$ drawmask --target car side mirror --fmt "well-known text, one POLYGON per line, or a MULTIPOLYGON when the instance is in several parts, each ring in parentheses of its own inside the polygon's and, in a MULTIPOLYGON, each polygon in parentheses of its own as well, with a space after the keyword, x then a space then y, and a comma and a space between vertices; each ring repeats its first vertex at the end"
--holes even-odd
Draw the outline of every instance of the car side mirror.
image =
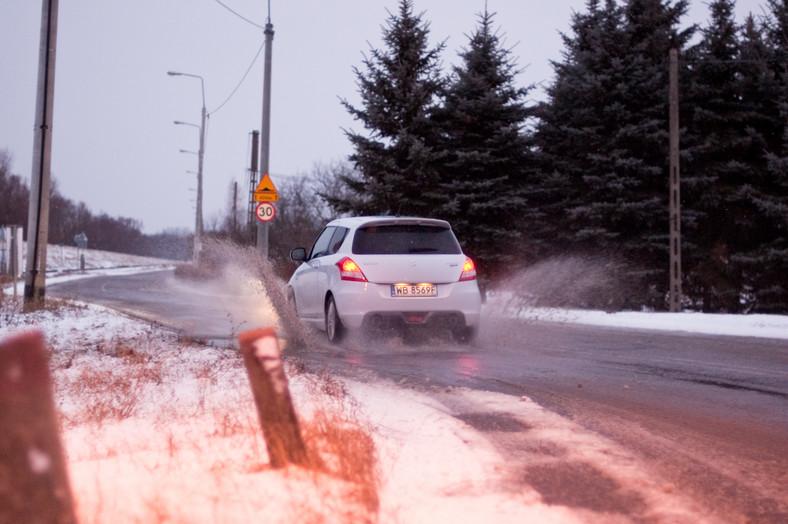
POLYGON ((290 258, 297 262, 303 262, 306 258, 306 249, 302 247, 294 248, 290 253, 290 258))

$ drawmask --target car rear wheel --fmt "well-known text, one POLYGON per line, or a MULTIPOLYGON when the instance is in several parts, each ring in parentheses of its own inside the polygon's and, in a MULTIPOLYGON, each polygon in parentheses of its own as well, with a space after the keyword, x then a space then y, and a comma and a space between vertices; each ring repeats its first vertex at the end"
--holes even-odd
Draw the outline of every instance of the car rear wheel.
POLYGON ((333 343, 337 343, 341 341, 345 334, 345 329, 340 320, 333 296, 329 296, 326 304, 325 323, 326 332, 328 340, 333 343))
POLYGON ((452 333, 454 338, 456 342, 463 344, 469 344, 475 340, 477 333, 477 329, 473 327, 463 327, 454 329, 452 333))

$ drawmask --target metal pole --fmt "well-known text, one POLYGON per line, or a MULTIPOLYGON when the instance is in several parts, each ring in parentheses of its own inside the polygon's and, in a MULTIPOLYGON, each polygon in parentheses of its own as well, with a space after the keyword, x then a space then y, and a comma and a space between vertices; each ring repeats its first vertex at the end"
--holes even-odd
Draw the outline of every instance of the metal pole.
MULTIPOLYGON (((274 34, 273 27, 270 20, 270 5, 269 8, 269 16, 265 28, 265 39, 266 50, 265 54, 264 75, 262 131, 261 136, 261 164, 260 168, 261 178, 269 172, 270 119, 272 43, 274 34)), ((257 246, 264 256, 268 258, 268 222, 259 222, 257 228, 257 246)))
POLYGON ((259 149, 259 131, 253 129, 252 133, 251 162, 250 170, 251 170, 250 178, 249 199, 247 218, 247 223, 248 227, 247 232, 249 241, 254 241, 256 246, 256 235, 257 231, 255 215, 255 204, 253 195, 258 182, 257 178, 259 149))
POLYGON ((681 312, 682 292, 681 246, 680 215, 681 211, 680 202, 679 144, 679 104, 678 81, 678 53, 676 49, 670 49, 670 120, 669 124, 670 128, 670 202, 669 206, 670 220, 670 312, 681 312))
MULTIPOLYGON (((198 264, 202 247, 203 220, 202 213, 203 187, 203 163, 205 139, 206 109, 204 95, 204 85, 203 88, 203 103, 201 115, 200 136, 200 141, 198 153, 197 195, 196 210, 196 216, 193 259, 196 266, 198 264)), ((200 76, 201 86, 203 85, 203 80, 200 76)))
POLYGON ((232 231, 231 236, 234 242, 237 237, 237 228, 238 206, 238 182, 234 180, 233 188, 232 211, 232 231))
POLYGON ((51 134, 53 110, 58 0, 43 0, 39 58, 38 85, 36 108, 36 128, 34 140, 34 151, 28 219, 28 231, 26 275, 23 304, 27 307, 44 300, 45 294, 46 253, 48 238, 50 174, 51 156, 51 134))
MULTIPOLYGON (((185 76, 200 79, 201 85, 202 107, 201 111, 200 138, 198 157, 197 190, 197 197, 195 219, 195 227, 193 253, 193 262, 195 266, 199 263, 199 258, 202 246, 201 238, 203 230, 202 209, 202 191, 203 169, 203 161, 205 142, 205 127, 207 114, 205 103, 204 80, 202 76, 198 75, 171 71, 166 72, 171 76, 185 76)), ((175 124, 184 124, 186 123, 176 121, 175 124)), ((189 126, 194 124, 185 124, 189 126)))
POLYGON ((13 282, 13 292, 14 300, 16 300, 18 294, 17 289, 17 284, 19 272, 19 265, 18 261, 19 257, 19 239, 18 226, 14 225, 11 228, 11 242, 10 246, 11 258, 10 265, 13 282))

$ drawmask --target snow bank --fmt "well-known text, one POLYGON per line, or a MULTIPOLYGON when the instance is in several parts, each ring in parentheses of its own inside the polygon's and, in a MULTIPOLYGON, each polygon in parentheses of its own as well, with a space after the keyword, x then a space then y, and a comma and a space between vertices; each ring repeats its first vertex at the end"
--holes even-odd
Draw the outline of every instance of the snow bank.
POLYGON ((788 316, 755 314, 745 315, 723 314, 710 314, 694 312, 669 313, 665 312, 617 312, 609 313, 600 311, 539 309, 529 309, 514 314, 519 318, 526 320, 535 320, 553 322, 574 323, 607 327, 654 330, 714 335, 788 339, 788 316))

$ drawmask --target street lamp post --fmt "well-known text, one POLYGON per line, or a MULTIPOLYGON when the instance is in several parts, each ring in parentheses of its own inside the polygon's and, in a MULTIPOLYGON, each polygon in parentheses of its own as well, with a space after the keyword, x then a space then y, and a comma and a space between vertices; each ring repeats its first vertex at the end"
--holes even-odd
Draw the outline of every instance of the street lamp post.
MULTIPOLYGON (((199 79, 201 83, 202 103, 200 131, 200 137, 198 155, 197 192, 195 227, 194 240, 193 262, 196 266, 199 262, 200 253, 202 248, 202 243, 201 239, 203 231, 202 208, 202 194, 203 164, 205 133, 206 112, 204 88, 204 81, 202 77, 198 75, 169 71, 166 73, 171 76, 186 76, 199 79)), ((175 121, 176 124, 195 125, 181 122, 175 121)))
MULTIPOLYGON (((178 121, 174 121, 174 124, 179 125, 185 125, 194 127, 200 129, 198 125, 185 122, 178 121)), ((183 149, 179 149, 180 153, 199 155, 199 153, 194 151, 183 149)), ((186 170, 187 173, 195 175, 199 182, 199 173, 194 171, 186 170)), ((198 244, 195 244, 195 249, 194 256, 196 261, 199 257, 199 253, 196 249, 198 244)), ((195 204, 195 221, 197 221, 197 207, 195 204)), ((190 191, 197 191, 193 188, 189 188, 190 191)), ((196 202, 196 200, 191 200, 189 201, 196 202)), ((195 231, 197 227, 195 224, 195 231)))

